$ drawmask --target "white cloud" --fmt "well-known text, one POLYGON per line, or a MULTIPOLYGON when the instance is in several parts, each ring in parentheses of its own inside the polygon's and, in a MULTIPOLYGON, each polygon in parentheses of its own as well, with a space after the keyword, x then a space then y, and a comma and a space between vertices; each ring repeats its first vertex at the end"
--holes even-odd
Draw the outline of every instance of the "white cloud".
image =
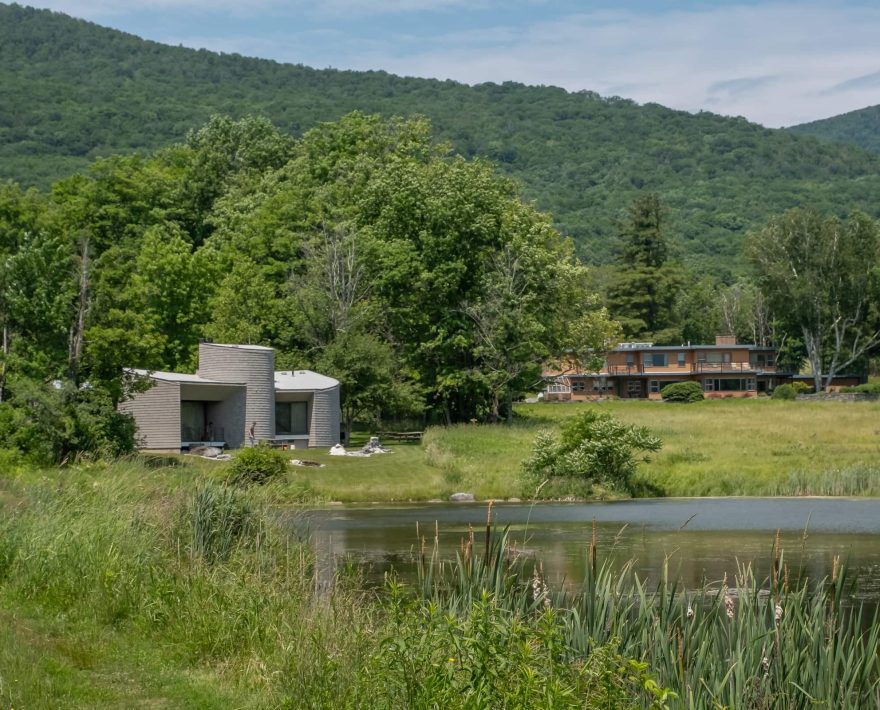
POLYGON ((831 8, 820 4, 764 3, 753 6, 718 6, 700 10, 664 12, 590 12, 537 23, 523 29, 502 25, 490 30, 441 37, 409 54, 390 46, 340 57, 337 64, 358 68, 382 68, 401 74, 455 79, 469 83, 511 80, 532 84, 552 84, 572 90, 592 90, 693 111, 708 107, 723 114, 744 116, 769 126, 789 125, 877 103, 876 87, 869 82, 845 84, 849 80, 875 72, 880 63, 880 9, 861 6, 831 8))
POLYGON ((234 14, 240 16, 253 15, 255 11, 268 10, 283 14, 304 13, 314 17, 342 17, 417 13, 429 11, 444 11, 452 8, 483 9, 495 6, 504 7, 503 0, 269 0, 250 0, 246 3, 234 0, 41 0, 39 7, 66 13, 79 18, 94 19, 118 17, 147 10, 196 10, 205 12, 234 14))

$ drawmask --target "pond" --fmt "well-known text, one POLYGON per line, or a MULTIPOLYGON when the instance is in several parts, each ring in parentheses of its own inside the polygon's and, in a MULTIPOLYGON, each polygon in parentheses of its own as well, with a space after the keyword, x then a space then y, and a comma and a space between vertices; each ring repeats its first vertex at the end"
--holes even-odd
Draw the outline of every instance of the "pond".
MULTIPOLYGON (((618 566, 631 558, 639 575, 651 582, 658 580, 667 559, 670 576, 678 576, 688 588, 696 588, 704 581, 732 580, 739 564, 751 562, 760 580, 768 573, 777 529, 792 578, 805 577, 815 581, 831 574, 835 556, 848 562, 849 577, 857 583, 852 597, 875 604, 880 600, 880 499, 800 498, 703 498, 699 499, 658 499, 584 503, 494 504, 492 518, 500 529, 508 525, 518 549, 541 561, 546 579, 552 584, 575 586, 582 580, 595 524, 599 560, 610 557, 618 566)), ((451 560, 471 528, 483 540, 487 515, 487 504, 445 504, 342 506, 290 514, 290 522, 299 535, 308 535, 316 550, 320 579, 329 580, 341 564, 357 564, 373 583, 381 583, 384 573, 393 569, 405 579, 414 577, 418 549, 417 526, 431 548, 436 528, 441 557, 451 560)))

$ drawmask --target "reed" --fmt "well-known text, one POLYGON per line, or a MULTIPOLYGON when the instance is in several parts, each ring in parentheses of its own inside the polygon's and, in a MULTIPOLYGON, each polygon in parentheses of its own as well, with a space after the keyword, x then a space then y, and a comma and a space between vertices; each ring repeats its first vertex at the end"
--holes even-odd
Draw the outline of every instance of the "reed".
POLYGON ((765 577, 759 577, 749 564, 741 566, 734 580, 707 581, 697 590, 684 589, 665 567, 657 587, 649 589, 627 563, 620 569, 600 560, 595 544, 589 545, 587 571, 582 587, 574 591, 550 590, 543 580, 539 564, 517 552, 508 530, 492 534, 483 552, 472 533, 454 562, 443 565, 433 553, 422 556, 419 575, 422 596, 452 614, 461 615, 485 592, 507 611, 519 615, 539 615, 547 607, 557 610, 569 654, 586 660, 599 649, 613 648, 622 657, 639 659, 647 664, 660 686, 673 690, 682 708, 726 707, 814 707, 855 708, 874 707, 880 700, 880 621, 876 612, 848 604, 846 566, 838 565, 830 578, 811 585, 805 580, 794 582, 777 543, 773 566, 765 577))

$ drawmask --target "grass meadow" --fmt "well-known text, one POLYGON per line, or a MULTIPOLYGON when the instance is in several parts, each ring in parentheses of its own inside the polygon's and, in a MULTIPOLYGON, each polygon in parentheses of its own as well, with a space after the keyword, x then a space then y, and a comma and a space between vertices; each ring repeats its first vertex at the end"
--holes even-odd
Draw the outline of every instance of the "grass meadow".
POLYGON ((0 694, 1 708, 491 708, 641 708, 808 707, 863 708, 880 701, 880 625, 842 603, 847 571, 835 567, 835 578, 809 588, 790 583, 782 551, 765 579, 744 567, 741 578, 686 591, 665 577, 657 589, 646 589, 628 568, 617 574, 601 563, 602 551, 591 546, 588 576, 581 590, 554 590, 506 545, 506 535, 490 531, 464 542, 458 562, 441 563, 427 550, 419 581, 408 587, 391 580, 384 590, 364 590, 354 575, 319 584, 308 542, 293 539, 265 506, 267 487, 234 488, 217 483, 217 471, 205 466, 160 459, 77 465, 54 471, 4 470, 0 473, 0 694))
POLYGON ((307 457, 325 464, 323 469, 295 469, 282 489, 274 491, 281 499, 338 500, 346 503, 443 499, 455 491, 471 492, 481 499, 533 496, 534 492, 523 485, 519 475, 520 462, 529 454, 533 440, 541 429, 554 430, 562 420, 593 406, 626 422, 646 426, 663 439, 663 449, 640 467, 636 482, 645 493, 667 496, 784 495, 827 495, 880 496, 880 402, 776 401, 761 398, 756 400, 712 400, 691 404, 617 401, 593 404, 520 404, 513 426, 465 425, 428 429, 422 444, 389 444, 395 453, 366 459, 329 457, 325 452, 308 452, 307 457))

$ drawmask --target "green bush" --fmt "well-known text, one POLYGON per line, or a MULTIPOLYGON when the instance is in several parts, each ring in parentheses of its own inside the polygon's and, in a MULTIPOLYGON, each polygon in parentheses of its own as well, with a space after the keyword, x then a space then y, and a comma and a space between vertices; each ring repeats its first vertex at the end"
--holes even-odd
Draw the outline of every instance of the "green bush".
POLYGON ((659 451, 662 442, 646 428, 621 423, 610 415, 589 410, 571 418, 562 425, 558 442, 554 435, 548 432, 541 432, 535 439, 531 456, 522 465, 523 472, 534 481, 568 478, 599 484, 623 491, 629 490, 630 480, 635 471, 639 460, 648 461, 647 456, 638 458, 636 453, 659 451))
POLYGON ((131 416, 118 411, 107 392, 97 387, 77 387, 70 381, 45 382, 26 378, 16 378, 9 384, 7 401, 0 403, 0 448, 19 452, 26 462, 38 465, 51 465, 75 461, 83 457, 94 458, 114 458, 131 453, 135 447, 136 424, 131 416))
POLYGON ((283 476, 288 469, 288 460, 286 456, 266 445, 259 445, 241 450, 232 462, 227 482, 233 485, 245 486, 253 484, 264 484, 276 477, 283 476))
POLYGON ((880 383, 868 383, 855 386, 850 386, 841 388, 841 392, 846 393, 856 393, 876 395, 880 395, 880 383))
POLYGON ((360 676, 359 688, 363 701, 376 707, 507 708, 622 708, 637 707, 664 708, 678 696, 659 686, 649 672, 647 664, 618 654, 616 639, 585 654, 576 653, 566 639, 565 613, 549 607, 522 615, 505 608, 506 595, 499 599, 482 589, 470 604, 451 614, 441 606, 404 594, 400 586, 392 584, 389 592, 388 621, 379 650, 369 658, 360 676))
POLYGON ((802 390, 794 384, 783 384, 778 386, 773 390, 772 399, 781 400, 794 400, 802 390))
POLYGON ((661 389, 661 396, 664 401, 689 403, 704 400, 704 395, 702 389, 699 383, 692 381, 688 381, 669 384, 661 389))

